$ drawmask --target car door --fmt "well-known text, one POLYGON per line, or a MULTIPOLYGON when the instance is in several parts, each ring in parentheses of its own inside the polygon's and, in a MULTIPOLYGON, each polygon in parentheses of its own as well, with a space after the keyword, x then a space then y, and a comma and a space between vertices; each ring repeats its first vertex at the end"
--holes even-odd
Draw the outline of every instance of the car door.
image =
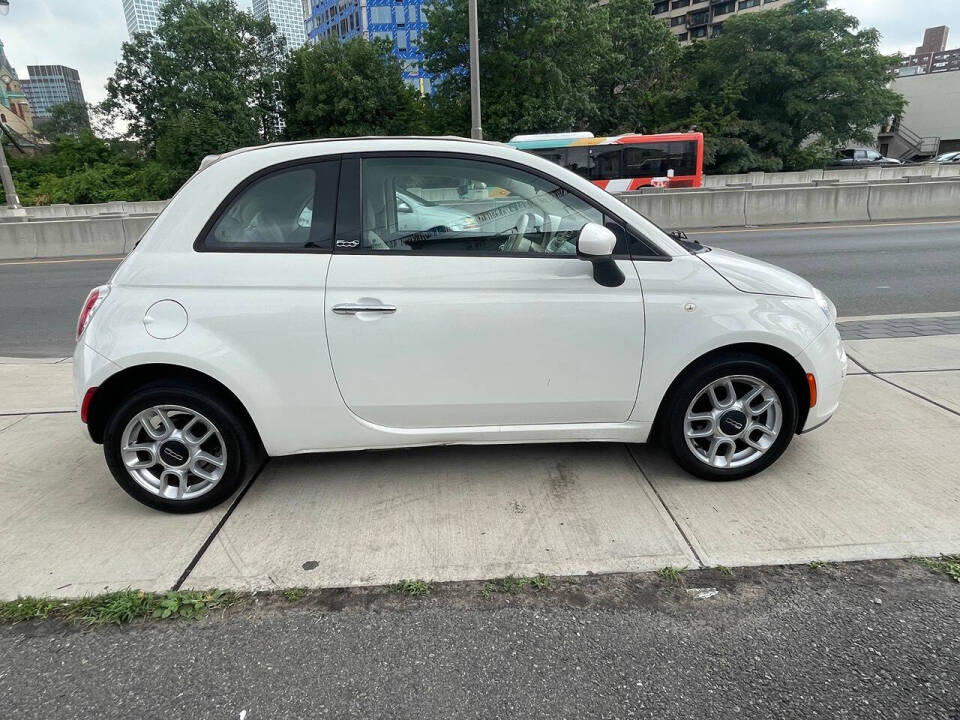
POLYGON ((475 156, 429 155, 373 156, 343 161, 336 243, 326 281, 325 311, 330 358, 343 400, 354 414, 374 424, 397 428, 421 428, 579 423, 614 423, 626 421, 635 403, 643 354, 644 318, 642 294, 635 267, 625 258, 617 261, 626 278, 620 287, 603 287, 593 279, 592 265, 576 257, 576 237, 585 222, 604 222, 603 214, 575 193, 544 176, 475 156), (452 216, 470 219, 455 226, 409 228, 413 213, 398 222, 396 203, 398 190, 424 197, 427 189, 434 205, 443 205, 452 216))

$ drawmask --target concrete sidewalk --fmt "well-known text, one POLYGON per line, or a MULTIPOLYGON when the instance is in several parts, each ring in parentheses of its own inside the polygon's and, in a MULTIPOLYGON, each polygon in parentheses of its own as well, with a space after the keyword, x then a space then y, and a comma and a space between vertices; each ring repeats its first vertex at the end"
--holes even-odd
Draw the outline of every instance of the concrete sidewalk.
POLYGON ((839 413, 826 428, 796 439, 787 454, 768 472, 743 482, 713 484, 684 475, 656 448, 619 445, 546 445, 444 448, 297 457, 270 461, 219 531, 215 531, 231 504, 201 515, 175 516, 149 510, 126 496, 107 473, 100 448, 90 442, 75 415, 61 412, 69 401, 69 363, 0 363, 0 600, 26 594, 71 596, 130 587, 161 591, 175 585, 189 567, 184 586, 256 589, 390 583, 403 578, 454 580, 519 575, 653 570, 667 565, 688 567, 866 559, 960 552, 960 472, 953 453, 960 430, 960 335, 849 341, 853 365, 839 413))

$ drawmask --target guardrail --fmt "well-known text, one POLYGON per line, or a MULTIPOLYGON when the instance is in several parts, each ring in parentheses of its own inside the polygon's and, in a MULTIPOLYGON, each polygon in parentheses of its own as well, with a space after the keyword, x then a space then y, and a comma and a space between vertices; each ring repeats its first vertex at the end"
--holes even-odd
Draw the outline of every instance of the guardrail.
POLYGON ((816 186, 745 187, 737 188, 650 192, 621 194, 619 199, 665 229, 693 229, 784 224, 823 223, 949 217, 960 217, 960 177, 935 181, 909 182, 851 183, 816 186))
MULTIPOLYGON (((687 229, 927 218, 960 217, 960 180, 959 176, 936 179, 912 177, 863 183, 837 183, 728 187, 712 189, 657 190, 620 194, 621 200, 665 229, 687 229)), ((167 202, 159 201, 151 203, 110 203, 95 205, 32 207, 19 214, 0 211, 0 259, 127 254, 167 202)), ((465 200, 463 206, 475 204, 465 200)))

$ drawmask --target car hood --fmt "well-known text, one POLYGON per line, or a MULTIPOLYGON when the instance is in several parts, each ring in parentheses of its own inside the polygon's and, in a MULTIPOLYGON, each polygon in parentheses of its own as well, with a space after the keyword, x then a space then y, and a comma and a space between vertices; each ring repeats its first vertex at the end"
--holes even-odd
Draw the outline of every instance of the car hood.
POLYGON ((713 248, 710 252, 701 253, 696 256, 706 263, 740 291, 748 293, 810 298, 814 297, 814 288, 810 283, 797 275, 774 265, 725 250, 713 248))

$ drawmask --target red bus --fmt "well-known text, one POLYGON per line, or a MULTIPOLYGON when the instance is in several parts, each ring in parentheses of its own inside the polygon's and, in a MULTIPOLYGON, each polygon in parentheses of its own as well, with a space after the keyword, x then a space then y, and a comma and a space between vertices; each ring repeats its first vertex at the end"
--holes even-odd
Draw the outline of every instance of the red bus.
POLYGON ((630 191, 646 186, 691 188, 702 186, 703 170, 703 133, 626 134, 612 137, 595 137, 589 132, 521 135, 511 139, 509 145, 548 159, 573 171, 612 193, 630 191))

